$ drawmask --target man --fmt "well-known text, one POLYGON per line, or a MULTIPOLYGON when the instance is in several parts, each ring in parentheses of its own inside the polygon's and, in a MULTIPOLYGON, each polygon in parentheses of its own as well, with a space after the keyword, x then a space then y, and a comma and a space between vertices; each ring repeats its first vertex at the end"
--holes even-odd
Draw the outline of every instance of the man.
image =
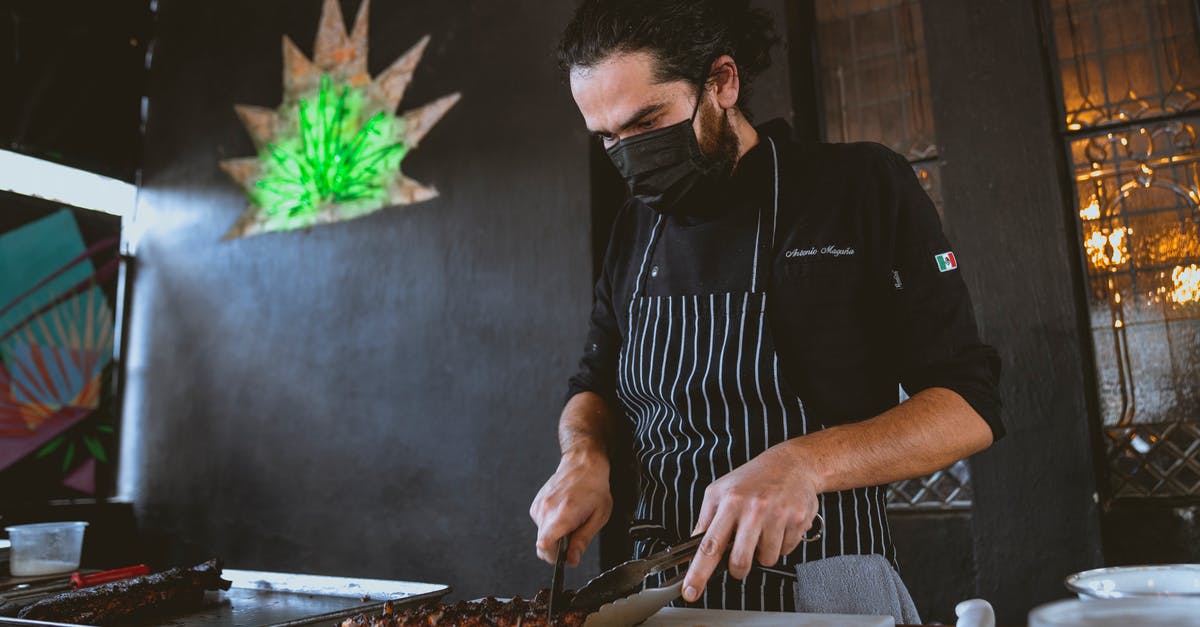
POLYGON ((540 558, 553 562, 557 540, 570 535, 568 561, 573 565, 611 514, 610 461, 633 455, 639 472, 637 516, 659 531, 635 544, 640 557, 699 533, 705 537, 683 580, 683 600, 703 607, 889 614, 904 622, 920 621, 898 574, 885 509, 885 484, 927 474, 984 449, 1003 433, 995 387, 1000 366, 995 351, 979 341, 966 289, 934 208, 905 160, 880 144, 795 144, 784 124, 750 125, 742 108, 748 84, 769 62, 771 20, 737 0, 585 0, 565 32, 559 51, 578 109, 631 188, 632 196, 618 215, 599 281, 585 353, 560 420, 561 463, 531 505, 540 558), (608 450, 613 433, 628 431, 633 451, 608 450), (911 398, 898 405, 898 383, 911 398), (713 575, 727 556, 727 571, 713 575))

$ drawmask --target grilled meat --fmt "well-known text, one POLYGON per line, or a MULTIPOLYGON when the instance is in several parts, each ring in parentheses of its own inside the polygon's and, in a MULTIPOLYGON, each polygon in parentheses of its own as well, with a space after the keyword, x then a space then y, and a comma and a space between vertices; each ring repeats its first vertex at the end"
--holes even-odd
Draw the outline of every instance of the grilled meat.
POLYGON ((391 603, 386 604, 382 615, 372 616, 361 614, 343 621, 339 627, 412 627, 438 625, 452 625, 458 627, 575 627, 582 626, 589 612, 578 610, 568 610, 557 614, 549 623, 546 616, 549 591, 544 589, 531 601, 516 597, 508 601, 501 601, 491 597, 478 601, 469 602, 463 601, 451 604, 433 603, 412 608, 394 609, 391 603))
POLYGON ((68 592, 45 599, 22 610, 18 618, 95 625, 106 625, 131 619, 159 616, 196 609, 202 604, 205 590, 228 590, 232 583, 221 578, 222 564, 215 559, 191 568, 176 568, 161 572, 68 592))

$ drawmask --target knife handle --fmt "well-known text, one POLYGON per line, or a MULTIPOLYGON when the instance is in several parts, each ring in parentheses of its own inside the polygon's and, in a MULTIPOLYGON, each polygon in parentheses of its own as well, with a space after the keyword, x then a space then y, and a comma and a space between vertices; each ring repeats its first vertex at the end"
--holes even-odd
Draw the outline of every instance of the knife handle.
POLYGON ((72 574, 71 579, 76 589, 89 587, 149 574, 150 570, 144 563, 137 565, 85 575, 78 572, 72 574))

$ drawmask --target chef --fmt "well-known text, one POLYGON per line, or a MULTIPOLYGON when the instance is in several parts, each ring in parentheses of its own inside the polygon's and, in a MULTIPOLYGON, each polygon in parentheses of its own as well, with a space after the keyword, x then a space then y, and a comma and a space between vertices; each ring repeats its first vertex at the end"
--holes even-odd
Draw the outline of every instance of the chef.
POLYGON ((639 558, 700 533, 704 539, 683 580, 683 599, 692 606, 731 609, 883 614, 911 624, 920 620, 898 572, 885 503, 886 484, 928 474, 984 449, 1004 433, 999 414, 997 353, 979 340, 957 256, 943 233, 936 210, 904 158, 879 144, 794 142, 785 123, 750 124, 744 105, 750 81, 768 65, 773 30, 769 18, 739 0, 584 0, 563 34, 559 55, 584 122, 626 181, 632 194, 618 214, 595 292, 588 339, 558 426, 562 461, 531 504, 540 558, 553 562, 558 539, 569 535, 568 562, 574 565, 611 514, 610 466, 632 456, 638 471, 636 517, 655 532, 635 544, 639 558), (609 449, 622 431, 633 448, 609 449))

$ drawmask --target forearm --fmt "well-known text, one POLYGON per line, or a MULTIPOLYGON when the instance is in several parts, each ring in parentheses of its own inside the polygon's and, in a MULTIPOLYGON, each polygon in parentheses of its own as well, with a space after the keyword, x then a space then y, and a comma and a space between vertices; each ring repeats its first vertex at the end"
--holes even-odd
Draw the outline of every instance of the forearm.
POLYGON ((922 476, 943 468, 984 449, 992 443, 991 430, 981 416, 958 394, 943 388, 930 388, 876 417, 862 422, 837 426, 794 439, 779 445, 795 458, 799 471, 812 473, 821 493, 892 482, 922 476))
POLYGON ((612 418, 608 405, 601 396, 593 392, 581 392, 571 397, 563 409, 559 424, 559 441, 561 453, 565 457, 579 455, 591 455, 600 454, 607 458, 607 439, 610 432, 612 418))

